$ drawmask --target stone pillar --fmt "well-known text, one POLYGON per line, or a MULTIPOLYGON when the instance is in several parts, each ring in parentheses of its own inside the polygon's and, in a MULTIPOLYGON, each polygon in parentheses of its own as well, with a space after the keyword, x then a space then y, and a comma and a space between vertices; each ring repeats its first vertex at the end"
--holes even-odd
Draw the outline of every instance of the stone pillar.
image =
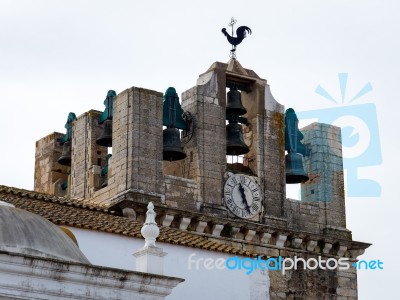
POLYGON ((306 183, 301 185, 301 194, 302 202, 321 202, 321 206, 325 212, 324 216, 320 216, 325 220, 325 225, 336 226, 346 228, 345 211, 345 204, 342 151, 341 136, 341 131, 339 127, 320 123, 314 123, 301 129, 301 131, 304 135, 303 143, 311 150, 310 156, 303 158, 304 168, 310 179, 306 183))
POLYGON ((58 160, 62 153, 62 148, 63 148, 57 140, 62 138, 64 134, 56 132, 54 132, 41 139, 36 142, 35 155, 34 189, 34 191, 44 193, 62 195, 54 192, 60 189, 56 186, 56 182, 60 182, 68 180, 68 171, 69 167, 58 164, 58 160))
POLYGON ((162 130, 162 93, 140 88, 132 87, 119 94, 114 100, 113 125, 113 154, 110 166, 113 171, 108 180, 109 187, 115 187, 115 193, 118 194, 129 190, 137 194, 146 195, 154 195, 159 197, 163 192, 163 179, 162 146, 163 141, 162 130))
POLYGON ((258 138, 264 142, 259 145, 261 154, 260 163, 261 176, 264 180, 264 200, 265 216, 282 217, 284 213, 283 208, 286 195, 285 194, 286 183, 285 178, 285 165, 284 158, 285 154, 284 145, 285 142, 284 137, 284 107, 275 100, 271 93, 269 85, 265 84, 265 116, 263 120, 262 129, 258 138))
POLYGON ((208 72, 200 76, 195 87, 187 91, 182 94, 182 107, 184 111, 188 111, 193 115, 194 121, 194 135, 189 143, 185 145, 185 150, 188 156, 185 167, 189 172, 189 178, 196 180, 199 188, 198 208, 203 211, 225 214, 225 209, 222 202, 222 193, 224 173, 226 168, 226 145, 225 112, 225 89, 225 74, 224 69, 212 66, 208 72))
POLYGON ((102 112, 91 110, 79 116, 73 124, 73 134, 71 142, 72 147, 71 176, 71 197, 84 199, 89 198, 94 191, 100 188, 100 186, 91 186, 97 181, 89 180, 92 176, 94 166, 101 166, 105 164, 105 157, 107 153, 107 147, 100 146, 96 144, 96 140, 102 132, 102 126, 98 124, 99 118, 102 112))

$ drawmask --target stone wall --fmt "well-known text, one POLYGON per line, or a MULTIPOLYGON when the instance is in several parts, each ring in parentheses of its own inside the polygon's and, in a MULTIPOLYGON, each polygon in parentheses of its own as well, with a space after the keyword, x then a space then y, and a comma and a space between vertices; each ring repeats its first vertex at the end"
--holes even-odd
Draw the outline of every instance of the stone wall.
POLYGON ((303 142, 311 151, 310 155, 304 158, 304 167, 310 178, 306 183, 301 185, 302 202, 318 202, 323 203, 323 207, 325 219, 322 223, 329 225, 346 228, 344 187, 342 150, 341 135, 341 129, 335 126, 319 123, 314 123, 302 129, 304 136, 303 142))
POLYGON ((35 151, 35 161, 34 184, 34 190, 43 193, 59 195, 66 195, 67 191, 62 191, 61 186, 64 181, 68 180, 68 173, 69 167, 59 164, 58 160, 62 153, 63 148, 57 140, 63 137, 63 133, 54 132, 41 139, 36 142, 35 151))
MULTIPOLYGON (((304 270, 302 261, 297 263, 297 270, 289 270, 282 274, 282 270, 270 271, 270 300, 287 299, 297 299, 318 300, 322 299, 331 300, 354 300, 358 299, 357 290, 357 276, 356 269, 351 267, 345 270, 339 270, 338 268, 331 270, 327 269, 325 270, 318 268, 311 270, 304 270)), ((312 258, 318 260, 318 256, 298 253, 290 253, 290 257, 295 257, 307 259, 312 258)), ((321 260, 326 260, 330 257, 323 256, 321 260)))
POLYGON ((184 162, 186 168, 191 176, 189 178, 194 179, 197 183, 199 191, 198 204, 197 206, 206 211, 210 209, 216 214, 219 210, 226 211, 222 204, 222 198, 223 176, 225 169, 226 161, 225 156, 226 150, 225 115, 225 111, 224 107, 219 105, 220 102, 226 100, 221 98, 216 87, 219 83, 218 76, 223 76, 220 71, 214 72, 213 71, 204 75, 199 79, 200 83, 195 87, 182 94, 182 106, 185 111, 189 111, 193 116, 195 121, 195 132, 190 142, 185 145, 185 150, 188 155, 184 162))
POLYGON ((100 175, 95 170, 105 165, 105 157, 107 153, 107 147, 100 146, 96 144, 96 140, 101 134, 103 130, 102 126, 98 123, 101 112, 93 110, 91 110, 79 116, 76 121, 73 122, 73 133, 71 143, 72 147, 71 182, 71 197, 83 199, 91 197, 96 190, 100 189, 102 181, 93 179, 94 175, 99 179, 100 175))
POLYGON ((129 189, 141 190, 148 193, 155 193, 159 194, 163 193, 162 139, 162 93, 145 89, 132 87, 119 95, 114 101, 113 132, 113 156, 112 163, 113 175, 118 192, 122 192, 129 189))
POLYGON ((340 128, 331 125, 318 123, 314 123, 300 130, 304 135, 303 142, 310 151, 309 155, 303 158, 304 169, 310 178, 307 182, 301 185, 302 201, 288 199, 285 203, 285 216, 288 222, 288 227, 294 229, 299 229, 307 232, 319 234, 325 234, 331 237, 338 237, 346 239, 351 239, 351 232, 346 229, 345 199, 344 194, 343 164, 340 128))
POLYGON ((109 205, 112 198, 118 197, 128 191, 145 195, 155 196, 161 198, 164 192, 162 152, 162 94, 158 92, 140 88, 132 87, 119 94, 114 100, 113 125, 113 130, 112 134, 113 138, 112 157, 109 163, 110 173, 108 177, 108 186, 97 191, 93 197, 95 202, 109 205))
POLYGON ((284 145, 284 107, 276 101, 271 94, 269 86, 265 85, 265 116, 263 122, 263 127, 262 136, 260 135, 259 139, 264 140, 264 143, 260 146, 262 150, 262 177, 264 181, 265 217, 265 222, 268 223, 268 216, 279 217, 283 217, 284 213, 285 190, 284 145))
POLYGON ((184 178, 168 175, 166 175, 164 179, 165 189, 165 204, 171 207, 178 208, 181 210, 195 211, 197 210, 196 206, 198 195, 198 189, 196 181, 184 178))

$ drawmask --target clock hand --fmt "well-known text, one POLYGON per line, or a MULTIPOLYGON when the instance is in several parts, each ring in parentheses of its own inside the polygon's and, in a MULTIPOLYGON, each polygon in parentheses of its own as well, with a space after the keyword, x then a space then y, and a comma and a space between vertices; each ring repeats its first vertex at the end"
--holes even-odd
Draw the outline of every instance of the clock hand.
POLYGON ((239 183, 239 191, 241 195, 242 199, 242 203, 243 203, 247 212, 250 213, 250 208, 247 202, 247 201, 244 189, 241 183, 239 183))

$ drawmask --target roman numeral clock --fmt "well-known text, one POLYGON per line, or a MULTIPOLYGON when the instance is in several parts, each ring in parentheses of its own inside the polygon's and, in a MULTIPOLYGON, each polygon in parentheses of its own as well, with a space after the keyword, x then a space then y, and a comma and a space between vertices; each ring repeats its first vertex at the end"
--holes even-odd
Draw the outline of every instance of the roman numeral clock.
POLYGON ((236 216, 241 218, 250 219, 256 218, 261 211, 262 205, 261 201, 262 197, 261 188, 253 177, 242 174, 234 174, 229 172, 227 173, 228 177, 224 186, 224 198, 225 204, 232 213, 236 216))

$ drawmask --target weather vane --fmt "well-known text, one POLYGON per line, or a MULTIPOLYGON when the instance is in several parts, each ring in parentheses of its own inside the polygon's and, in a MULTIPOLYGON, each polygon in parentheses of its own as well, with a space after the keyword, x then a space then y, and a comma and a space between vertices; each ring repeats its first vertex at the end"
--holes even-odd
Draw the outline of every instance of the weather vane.
POLYGON ((232 48, 230 52, 230 58, 235 59, 236 59, 236 46, 240 44, 246 36, 246 32, 247 33, 251 34, 252 32, 250 28, 246 26, 241 26, 237 28, 236 33, 236 37, 232 36, 234 35, 234 25, 235 25, 237 21, 232 17, 230 23, 227 25, 232 27, 232 35, 229 35, 225 27, 222 29, 222 33, 226 36, 228 41, 232 46, 232 48))

